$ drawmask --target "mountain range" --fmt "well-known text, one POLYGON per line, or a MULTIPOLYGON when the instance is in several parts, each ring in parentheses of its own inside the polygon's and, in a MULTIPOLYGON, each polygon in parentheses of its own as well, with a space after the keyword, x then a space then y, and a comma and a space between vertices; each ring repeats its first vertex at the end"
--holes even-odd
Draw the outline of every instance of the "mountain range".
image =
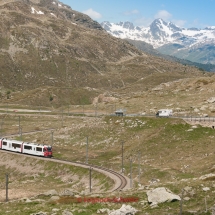
POLYGON ((142 41, 152 45, 154 49, 165 55, 170 55, 179 58, 184 59, 195 62, 205 64, 215 64, 215 26, 211 26, 204 29, 190 28, 187 29, 179 27, 171 22, 166 22, 161 19, 155 19, 149 27, 139 27, 130 22, 121 22, 116 24, 106 21, 101 23, 101 25, 107 32, 116 37, 136 41, 142 41))

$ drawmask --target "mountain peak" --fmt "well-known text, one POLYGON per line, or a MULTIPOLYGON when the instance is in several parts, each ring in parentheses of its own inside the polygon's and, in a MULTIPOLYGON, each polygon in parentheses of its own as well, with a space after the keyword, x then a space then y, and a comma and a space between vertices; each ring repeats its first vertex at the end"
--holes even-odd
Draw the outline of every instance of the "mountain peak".
POLYGON ((130 30, 134 30, 134 24, 128 21, 124 22, 121 22, 117 24, 117 25, 121 26, 126 29, 130 30))
MULTIPOLYGON (((201 47, 207 44, 211 44, 212 49, 214 49, 215 39, 215 26, 209 26, 203 30, 195 28, 181 28, 173 23, 171 22, 167 22, 160 18, 157 18, 151 23, 149 27, 142 27, 134 26, 134 24, 130 22, 120 22, 116 24, 112 23, 101 24, 103 28, 111 34, 116 37, 124 39, 136 40, 145 42, 151 45, 155 48, 161 48, 164 46, 169 46, 167 47, 173 46, 175 51, 173 54, 181 51, 182 55, 183 50, 192 50, 190 49, 201 47), (175 48, 180 47, 182 48, 175 48)), ((198 62, 205 63, 210 63, 214 64, 215 60, 213 56, 211 59, 208 57, 202 57, 201 61, 198 62)), ((187 60, 192 60, 191 58, 187 60)), ((171 48, 168 49, 171 51, 171 48)))

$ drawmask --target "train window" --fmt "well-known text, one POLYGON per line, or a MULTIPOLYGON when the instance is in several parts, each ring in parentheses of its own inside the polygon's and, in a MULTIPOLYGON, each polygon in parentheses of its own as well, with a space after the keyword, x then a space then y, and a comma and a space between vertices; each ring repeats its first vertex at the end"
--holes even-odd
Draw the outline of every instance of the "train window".
POLYGON ((12 147, 17 148, 21 148, 21 144, 12 143, 12 147))
POLYGON ((7 146, 7 142, 3 141, 3 145, 6 146, 7 146))
POLYGON ((36 151, 42 152, 42 148, 40 147, 36 147, 36 151))
POLYGON ((32 146, 24 145, 24 149, 31 150, 32 150, 32 146))
POLYGON ((52 147, 48 147, 48 151, 51 152, 52 151, 52 147))

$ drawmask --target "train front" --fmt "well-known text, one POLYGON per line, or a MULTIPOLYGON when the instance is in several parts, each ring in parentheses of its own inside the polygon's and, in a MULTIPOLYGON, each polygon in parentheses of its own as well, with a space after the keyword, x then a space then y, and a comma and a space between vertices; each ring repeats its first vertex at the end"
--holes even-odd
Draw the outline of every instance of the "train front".
POLYGON ((53 156, 52 153, 52 146, 44 146, 44 157, 52 157, 53 156))

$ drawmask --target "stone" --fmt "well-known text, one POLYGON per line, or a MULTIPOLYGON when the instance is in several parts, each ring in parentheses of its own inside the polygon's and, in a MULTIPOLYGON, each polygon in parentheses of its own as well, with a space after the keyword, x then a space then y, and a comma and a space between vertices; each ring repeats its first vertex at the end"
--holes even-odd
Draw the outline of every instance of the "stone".
POLYGON ((53 195, 57 196, 58 194, 59 193, 55 190, 50 190, 48 191, 44 193, 42 193, 46 196, 55 196, 53 195))
POLYGON ((67 210, 64 210, 62 214, 63 215, 73 215, 73 213, 67 210))
POLYGON ((68 188, 69 189, 65 189, 62 193, 61 191, 60 196, 74 196, 74 194, 73 190, 68 188))
POLYGON ((60 197, 58 196, 53 196, 48 200, 51 201, 56 201, 60 199, 60 197))
POLYGON ((148 191, 147 194, 148 198, 148 202, 151 204, 157 204, 167 202, 179 201, 181 200, 180 196, 177 195, 172 193, 170 190, 164 187, 160 187, 158 188, 157 188, 153 190, 148 191))
POLYGON ((102 208, 104 209, 99 209, 97 210, 97 214, 106 214, 110 213, 110 210, 107 208, 102 208))
POLYGON ((133 206, 123 204, 121 208, 117 210, 115 210, 109 213, 108 215, 134 215, 139 211, 132 207, 133 206))

